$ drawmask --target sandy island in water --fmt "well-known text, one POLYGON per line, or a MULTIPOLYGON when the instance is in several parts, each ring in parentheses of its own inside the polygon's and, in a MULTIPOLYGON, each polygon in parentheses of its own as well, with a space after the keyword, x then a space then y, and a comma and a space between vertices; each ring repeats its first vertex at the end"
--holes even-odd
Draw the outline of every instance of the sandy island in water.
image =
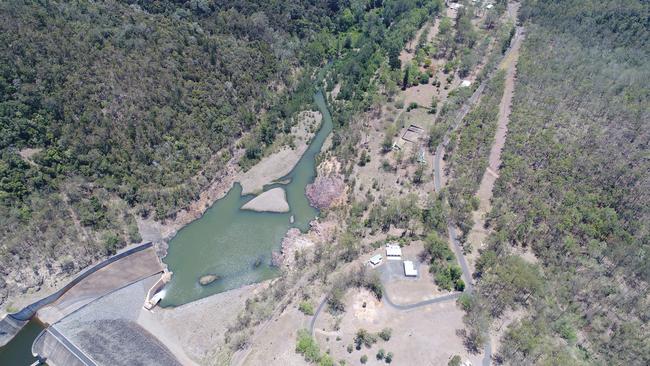
POLYGON ((284 188, 278 187, 262 193, 242 206, 241 209, 246 210, 250 210, 260 212, 275 212, 282 213, 289 212, 289 205, 286 199, 286 194, 284 188))

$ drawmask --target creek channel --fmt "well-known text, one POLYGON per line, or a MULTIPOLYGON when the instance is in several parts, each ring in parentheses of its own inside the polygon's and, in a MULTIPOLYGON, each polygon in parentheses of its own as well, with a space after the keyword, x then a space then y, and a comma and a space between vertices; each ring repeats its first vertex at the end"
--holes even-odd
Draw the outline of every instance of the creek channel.
POLYGON ((321 126, 310 143, 308 148, 291 172, 274 183, 263 187, 264 191, 278 187, 285 189, 290 211, 286 213, 257 212, 240 209, 244 204, 253 199, 253 195, 241 196, 241 187, 237 182, 224 197, 217 201, 207 210, 203 216, 181 229, 170 242, 167 255, 163 260, 174 274, 165 289, 165 295, 161 302, 162 307, 178 306, 214 294, 272 278, 278 275, 279 270, 271 266, 271 252, 280 249, 282 239, 289 229, 295 227, 304 232, 308 229, 310 221, 318 215, 318 210, 310 206, 305 193, 306 186, 314 181, 316 173, 316 158, 333 127, 332 121, 323 93, 319 91, 314 96, 314 101, 323 116, 321 126), (207 285, 199 284, 199 278, 209 274, 217 279, 207 285))

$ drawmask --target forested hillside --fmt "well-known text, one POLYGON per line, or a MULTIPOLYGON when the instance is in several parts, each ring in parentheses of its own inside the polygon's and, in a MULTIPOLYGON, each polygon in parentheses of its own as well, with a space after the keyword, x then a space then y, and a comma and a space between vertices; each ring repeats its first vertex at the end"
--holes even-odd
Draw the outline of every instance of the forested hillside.
POLYGON ((507 328, 500 342, 497 358, 508 364, 581 365, 646 365, 650 363, 650 308, 648 283, 650 279, 650 102, 650 22, 650 3, 634 0, 590 1, 580 0, 553 2, 529 0, 522 3, 520 18, 526 28, 526 38, 519 61, 511 119, 489 224, 493 230, 488 249, 483 251, 477 267, 478 294, 463 304, 469 309, 466 321, 472 330, 469 341, 478 346, 484 342, 488 324, 509 314, 520 314, 507 328), (522 258, 519 254, 527 250, 535 255, 522 258))
POLYGON ((312 91, 305 71, 323 60, 310 59, 302 49, 322 27, 327 27, 334 13, 328 2, 242 1, 231 2, 119 1, 94 2, 14 1, 0 3, 0 300, 1 304, 7 295, 5 280, 23 289, 42 284, 50 274, 76 271, 94 258, 108 254, 130 241, 140 241, 134 215, 151 215, 157 219, 172 216, 194 198, 233 155, 234 144, 245 132, 252 132, 241 142, 246 151, 241 165, 250 166, 278 134, 290 128, 292 114, 311 103, 312 91))
MULTIPOLYGON (((339 82, 343 85, 335 112, 338 128, 347 124, 350 117, 370 105, 376 86, 372 79, 379 65, 390 59, 392 69, 399 75, 398 53, 430 14, 441 8, 441 0, 354 1, 321 1, 300 2, 287 0, 189 1, 111 1, 101 2, 15 1, 0 3, 0 216, 0 304, 11 293, 48 284, 61 273, 74 273, 94 259, 114 252, 126 243, 140 241, 136 220, 138 215, 159 220, 172 217, 200 193, 234 158, 244 170, 260 159, 279 134, 290 130, 292 114, 312 104, 312 73, 331 59, 329 89, 339 82)), ((335 136, 335 144, 345 137, 335 136)))

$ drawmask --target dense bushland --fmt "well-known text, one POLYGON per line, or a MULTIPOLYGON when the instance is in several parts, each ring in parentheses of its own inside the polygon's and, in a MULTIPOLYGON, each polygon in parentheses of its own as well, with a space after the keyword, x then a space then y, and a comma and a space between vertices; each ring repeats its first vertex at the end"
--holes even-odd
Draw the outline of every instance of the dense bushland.
POLYGON ((520 56, 511 119, 499 178, 495 186, 493 210, 488 217, 494 232, 477 265, 478 293, 474 298, 464 299, 470 331, 470 343, 477 346, 482 342, 489 319, 501 317, 508 309, 524 309, 524 315, 506 329, 497 357, 508 364, 614 364, 647 365, 650 361, 650 342, 648 288, 650 277, 650 184, 650 161, 648 155, 650 140, 650 60, 648 16, 650 9, 649 3, 634 1, 574 1, 558 2, 524 1, 520 16, 528 31, 520 56), (535 253, 536 263, 524 260, 512 253, 514 248, 520 251, 522 247, 535 253))
POLYGON ((170 217, 198 197, 198 193, 223 172, 223 168, 241 146, 245 152, 239 163, 248 168, 273 144, 277 135, 290 130, 294 113, 311 105, 313 92, 308 72, 316 64, 303 49, 320 29, 332 29, 330 18, 336 14, 325 1, 304 4, 290 1, 261 2, 244 0, 232 2, 118 1, 95 2, 15 1, 0 3, 0 217, 0 304, 6 299, 5 281, 26 290, 63 271, 73 272, 99 256, 109 254, 130 241, 140 241, 134 215, 150 216, 159 219, 170 217))

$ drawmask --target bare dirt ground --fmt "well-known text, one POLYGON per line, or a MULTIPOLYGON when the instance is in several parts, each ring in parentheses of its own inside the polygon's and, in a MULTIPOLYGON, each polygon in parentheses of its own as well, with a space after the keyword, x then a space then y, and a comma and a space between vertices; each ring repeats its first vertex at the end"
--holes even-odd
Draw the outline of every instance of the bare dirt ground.
POLYGON ((346 311, 341 317, 338 331, 334 325, 338 322, 333 316, 326 313, 318 319, 316 337, 322 350, 329 350, 334 360, 345 360, 347 365, 361 365, 360 359, 363 354, 368 356, 367 365, 386 365, 384 361, 377 360, 375 356, 380 348, 394 354, 393 365, 445 365, 453 355, 458 354, 465 360, 469 360, 475 365, 480 364, 480 355, 471 355, 466 352, 461 338, 455 333, 462 321, 463 311, 458 308, 454 302, 434 304, 406 311, 395 310, 379 301, 366 290, 351 290, 346 297, 346 311), (354 343, 355 334, 360 328, 372 332, 379 332, 384 328, 392 328, 392 338, 386 342, 380 339, 370 349, 363 347, 359 350, 353 349, 352 353, 347 353, 347 346, 354 343))
POLYGON ((307 327, 310 318, 298 310, 296 306, 291 306, 281 314, 281 315, 265 325, 262 329, 258 330, 256 336, 260 340, 265 340, 256 343, 254 347, 249 347, 249 352, 240 354, 233 360, 232 365, 252 366, 263 365, 276 366, 297 365, 307 365, 302 356, 295 352, 296 336, 297 331, 307 327))
MULTIPOLYGON (((346 359, 349 364, 359 364, 360 351, 354 351, 351 356, 345 349, 359 327, 363 326, 370 330, 377 331, 386 326, 393 328, 394 338, 385 344, 373 347, 372 352, 363 350, 369 357, 369 364, 377 363, 374 356, 379 346, 395 354, 395 364, 445 364, 453 354, 458 354, 476 364, 480 364, 480 356, 470 356, 465 351, 461 338, 456 335, 456 329, 462 327, 462 313, 453 302, 428 305, 424 307, 407 311, 401 311, 389 308, 364 291, 354 291, 349 297, 348 311, 340 320, 340 330, 335 329, 335 318, 326 314, 318 320, 317 328, 326 328, 316 332, 322 351, 330 349, 335 360, 346 359), (437 352, 421 352, 422 349, 435 349, 437 352), (336 341, 337 336, 341 337, 341 341, 336 341)), ((417 165, 405 163, 412 152, 402 152, 400 157, 392 153, 382 155, 380 151, 384 128, 398 118, 403 118, 403 124, 418 123, 428 127, 435 122, 435 115, 428 115, 424 109, 415 109, 409 113, 387 106, 366 123, 362 145, 371 156, 371 160, 363 167, 356 165, 353 175, 358 178, 354 194, 361 198, 368 191, 374 194, 385 194, 390 197, 416 192, 423 198, 433 191, 433 183, 431 179, 416 187, 408 180, 417 165), (396 172, 383 172, 382 159, 397 167, 396 172), (371 188, 376 180, 377 188, 371 188)), ((307 326, 309 318, 297 310, 294 303, 280 315, 256 329, 249 351, 236 354, 232 364, 241 365, 255 365, 265 363, 282 365, 305 364, 304 360, 294 352, 296 330, 307 326)), ((205 351, 218 346, 224 333, 214 329, 215 320, 197 316, 189 322, 197 329, 189 332, 185 323, 190 315, 178 313, 175 315, 165 315, 161 322, 169 328, 170 332, 194 359, 210 364, 215 364, 212 353, 205 351), (180 331, 183 335, 173 334, 180 331)), ((420 266, 421 277, 416 281, 396 281, 387 285, 388 289, 396 300, 407 302, 433 298, 439 293, 426 267, 420 266)), ((412 101, 428 107, 434 94, 443 102, 448 93, 461 82, 457 77, 445 88, 446 76, 440 75, 441 87, 437 88, 430 84, 409 88, 398 96, 407 105, 412 101)), ((227 304, 239 302, 239 310, 246 299, 234 294, 225 295, 227 304)), ((217 319, 224 332, 226 319, 236 317, 237 311, 229 311, 217 319)), ((190 311, 202 314, 207 310, 197 308, 190 311)), ((406 247, 405 255, 415 255, 406 247)), ((432 156, 427 152, 426 161, 432 161, 432 156)), ((431 175, 431 167, 427 167, 427 175, 431 175)), ((397 131, 397 135, 401 136, 402 131, 397 131)), ((223 312, 217 304, 218 312, 223 312)), ((436 71, 441 74, 439 66, 436 71)))
POLYGON ((175 308, 164 308, 156 307, 150 312, 143 309, 138 319, 138 323, 161 340, 170 350, 184 353, 194 364, 213 365, 218 358, 216 350, 227 347, 223 344, 227 327, 243 308, 247 299, 251 298, 268 285, 267 281, 210 296, 175 308))
POLYGON ((42 151, 42 148, 27 148, 20 150, 19 153, 18 153, 22 159, 32 165, 36 165, 37 164, 33 161, 32 157, 41 151, 42 151))
MULTIPOLYGON (((377 196, 381 195, 392 198, 403 197, 410 193, 416 193, 423 199, 427 198, 428 192, 433 192, 433 182, 430 177, 432 173, 432 155, 425 149, 425 158, 428 163, 425 167, 424 181, 416 185, 412 178, 419 163, 409 161, 421 151, 421 143, 414 144, 405 142, 401 151, 391 151, 383 154, 381 145, 384 138, 384 132, 395 117, 390 115, 381 115, 368 121, 368 127, 363 129, 362 146, 370 157, 370 161, 363 166, 355 165, 353 175, 356 179, 354 193, 356 200, 363 200, 367 193, 377 196), (391 166, 388 170, 384 168, 384 160, 391 166)), ((415 110, 403 114, 407 125, 411 123, 410 116, 427 116, 425 111, 415 110)), ((419 125, 425 129, 429 126, 432 117, 428 114, 428 120, 416 118, 419 125)), ((399 130, 394 140, 401 139, 403 131, 399 130)))
MULTIPOLYGON (((463 327, 463 313, 453 301, 427 305, 406 311, 394 309, 375 299, 373 295, 364 290, 351 290, 345 297, 347 311, 340 316, 333 316, 324 310, 315 323, 315 334, 322 352, 330 353, 336 361, 343 360, 352 365, 360 365, 360 356, 365 353, 369 357, 368 365, 385 364, 374 357, 379 347, 395 354, 394 364, 415 365, 444 365, 455 353, 476 365, 481 363, 483 355, 469 355, 465 349, 462 338, 456 334, 458 329, 463 327), (347 352, 347 345, 352 343, 356 332, 360 327, 375 332, 385 327, 393 328, 393 338, 387 342, 381 341, 370 350, 347 352)), ((361 146, 370 157, 370 161, 360 165, 356 163, 352 174, 357 181, 352 193, 357 200, 362 200, 368 194, 377 196, 398 197, 414 192, 423 198, 433 191, 433 181, 426 181, 416 186, 409 180, 418 165, 408 161, 415 152, 419 152, 420 145, 405 144, 406 148, 399 152, 392 151, 382 155, 381 146, 386 129, 397 120, 398 128, 393 139, 398 139, 409 124, 413 123, 426 129, 433 125, 436 116, 427 114, 425 109, 416 109, 409 112, 387 105, 367 115, 363 123, 361 146), (386 170, 384 160, 394 168, 386 170)), ((305 316, 296 311, 294 304, 260 330, 249 353, 238 356, 236 364, 260 364, 272 357, 271 364, 305 364, 301 357, 295 354, 295 335, 278 339, 277 334, 288 334, 306 325, 305 316)), ((396 302, 412 303, 434 298, 446 293, 438 290, 426 266, 419 266, 419 279, 395 279, 386 283, 386 290, 396 302)), ((456 76, 448 86, 440 67, 445 60, 439 60, 436 71, 442 87, 436 88, 430 84, 412 87, 398 94, 396 100, 402 100, 405 106, 412 102, 428 108, 434 95, 443 103, 449 92, 458 86, 461 80, 456 76)), ((405 259, 414 259, 422 248, 421 243, 415 242, 403 250, 405 259)), ((400 235, 392 231, 363 238, 365 247, 372 242, 385 239, 387 235, 400 235)), ((360 259, 365 260, 373 254, 383 252, 379 249, 371 253, 367 253, 360 259)), ((407 51, 402 53, 403 60, 410 60, 407 51)), ((455 10, 448 10, 448 15, 455 19, 455 10)), ((432 155, 426 151, 426 161, 432 161, 432 155)), ((425 176, 431 173, 431 167, 427 167, 425 176)), ((428 36, 435 37, 436 31, 428 36)))
POLYGON ((498 351, 501 344, 501 340, 508 328, 508 326, 521 319, 526 315, 526 312, 520 309, 515 311, 511 310, 507 310, 499 319, 495 320, 495 324, 493 324, 490 330, 491 346, 492 354, 496 354, 498 351))
MULTIPOLYGON (((312 317, 304 314, 298 310, 298 304, 303 298, 300 294, 307 294, 315 307, 321 296, 322 289, 318 286, 310 287, 310 279, 303 276, 291 291, 294 291, 293 302, 284 309, 281 314, 274 316, 253 330, 249 346, 233 355, 230 365, 260 365, 264 364, 284 366, 289 365, 307 365, 301 355, 295 353, 296 335, 298 330, 308 328, 312 317)), ((303 271, 303 268, 295 268, 295 252, 304 248, 331 242, 337 230, 336 220, 328 218, 312 221, 310 229, 306 234, 300 234, 298 229, 290 230, 283 242, 283 255, 287 258, 283 263, 283 268, 289 272, 303 271)))

